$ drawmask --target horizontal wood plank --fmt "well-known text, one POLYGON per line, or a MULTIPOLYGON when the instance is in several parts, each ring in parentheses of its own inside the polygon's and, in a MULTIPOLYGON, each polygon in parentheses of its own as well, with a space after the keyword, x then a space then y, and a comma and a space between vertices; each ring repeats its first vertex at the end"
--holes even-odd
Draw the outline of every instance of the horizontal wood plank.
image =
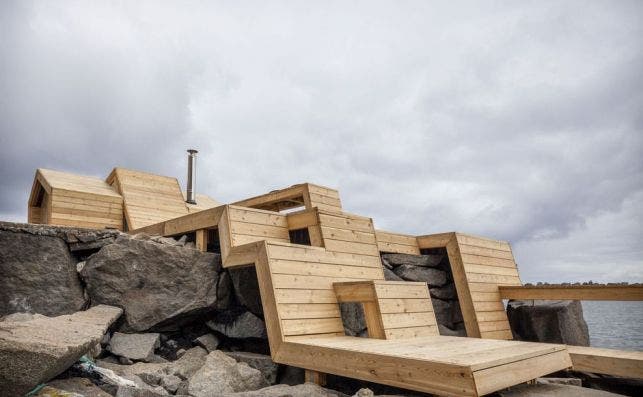
POLYGON ((624 301, 639 301, 643 300, 643 285, 582 285, 578 286, 500 286, 499 289, 500 296, 504 299, 524 299, 529 300, 533 299, 544 300, 601 300, 624 301))
POLYGON ((397 299, 393 298, 391 299, 380 299, 379 302, 380 311, 382 314, 389 313, 400 313, 423 312, 431 312, 433 309, 431 302, 426 299, 403 299, 399 298, 397 299))

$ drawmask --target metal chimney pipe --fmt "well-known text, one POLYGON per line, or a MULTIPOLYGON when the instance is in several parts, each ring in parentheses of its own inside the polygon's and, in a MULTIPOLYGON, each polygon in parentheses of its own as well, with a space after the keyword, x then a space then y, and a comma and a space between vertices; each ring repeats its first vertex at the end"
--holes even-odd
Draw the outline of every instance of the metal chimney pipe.
POLYGON ((188 168, 187 181, 186 202, 190 204, 196 204, 195 195, 196 197, 196 188, 195 190, 196 182, 196 155, 198 151, 194 149, 188 149, 188 168))

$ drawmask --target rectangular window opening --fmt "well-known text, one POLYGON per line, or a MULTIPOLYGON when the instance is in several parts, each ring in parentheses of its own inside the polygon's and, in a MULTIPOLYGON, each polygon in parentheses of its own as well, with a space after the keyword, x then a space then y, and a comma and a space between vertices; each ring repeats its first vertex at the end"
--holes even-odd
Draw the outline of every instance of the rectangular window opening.
POLYGON ((311 246, 310 236, 309 233, 308 228, 304 228, 300 229, 297 229, 289 231, 290 242, 293 244, 297 244, 311 246))

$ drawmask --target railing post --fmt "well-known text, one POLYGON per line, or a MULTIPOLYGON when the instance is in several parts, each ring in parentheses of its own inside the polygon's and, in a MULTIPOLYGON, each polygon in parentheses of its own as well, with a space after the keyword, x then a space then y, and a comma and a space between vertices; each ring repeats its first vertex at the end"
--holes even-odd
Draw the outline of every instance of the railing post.
POLYGON ((196 236, 195 240, 196 248, 201 251, 203 252, 207 252, 208 238, 208 230, 206 229, 198 229, 200 230, 196 230, 196 236))
POLYGON ((326 374, 324 373, 312 370, 305 369, 305 382, 309 382, 314 383, 320 386, 325 386, 326 384, 326 374))

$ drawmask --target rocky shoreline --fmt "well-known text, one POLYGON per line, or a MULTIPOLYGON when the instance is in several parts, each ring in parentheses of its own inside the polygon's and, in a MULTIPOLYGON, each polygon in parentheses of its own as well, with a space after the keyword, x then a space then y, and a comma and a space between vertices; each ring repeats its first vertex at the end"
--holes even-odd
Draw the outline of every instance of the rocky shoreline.
MULTIPOLYGON (((418 396, 424 394, 329 375, 326 388, 305 382, 302 369, 276 364, 271 359, 254 267, 223 269, 219 253, 197 251, 187 235, 176 239, 141 234, 132 236, 113 230, 93 230, 0 222, 0 363, 0 396, 20 396, 33 391, 32 395, 47 396, 127 397, 176 395, 197 397, 218 396, 372 396, 376 394, 418 396)), ((382 254, 382 262, 386 280, 427 281, 441 334, 466 336, 448 259, 444 253, 437 251, 420 255, 382 254)), ((582 312, 571 303, 561 303, 554 309, 533 310, 534 305, 510 304, 509 317, 512 323, 517 338, 538 340, 559 338, 561 343, 583 344, 582 312), (554 336, 535 333, 545 321, 550 325, 553 317, 560 332, 554 336)), ((341 310, 346 334, 366 337, 367 331, 360 305, 343 304, 341 310)))

